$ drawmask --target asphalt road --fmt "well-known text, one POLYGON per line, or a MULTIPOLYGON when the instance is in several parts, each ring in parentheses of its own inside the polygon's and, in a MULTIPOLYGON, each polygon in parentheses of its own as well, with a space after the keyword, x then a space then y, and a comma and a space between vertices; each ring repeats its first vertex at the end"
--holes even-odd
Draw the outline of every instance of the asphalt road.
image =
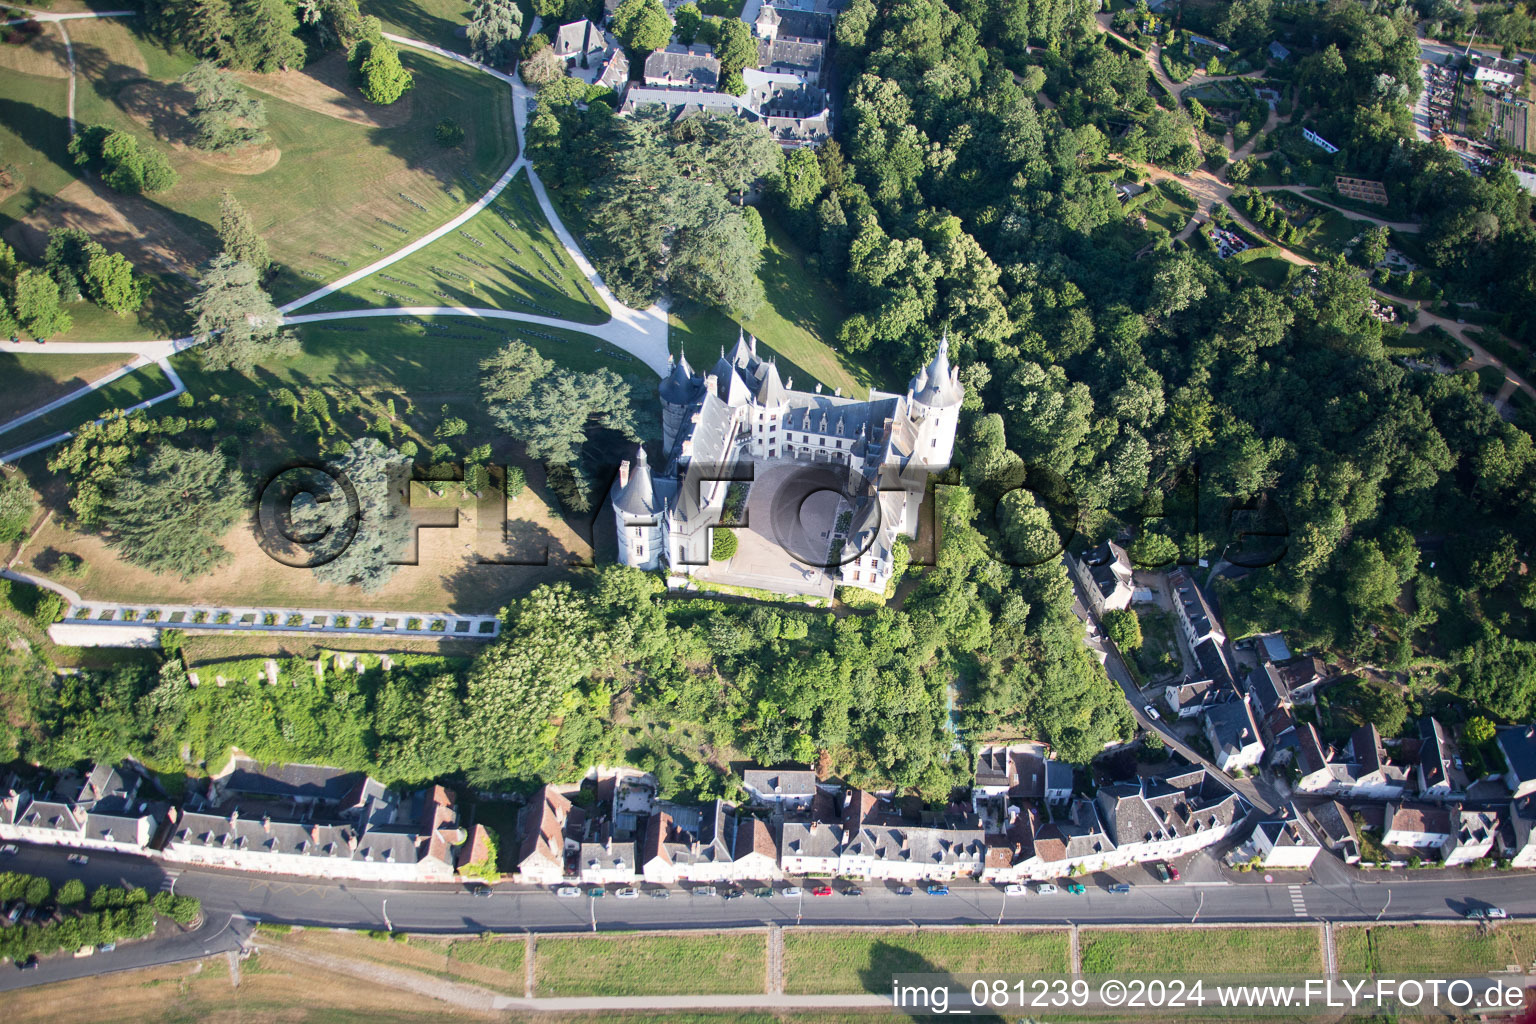
MULTIPOLYGON (((1283 874, 1274 881, 1158 883, 1140 866, 1084 878, 1087 893, 1011 896, 991 885, 955 884, 949 896, 900 895, 883 883, 864 884, 862 896, 738 898, 694 896, 675 886, 670 899, 642 898, 561 899, 548 889, 498 885, 489 897, 474 896, 462 886, 398 886, 289 879, 201 869, 168 872, 156 861, 127 855, 92 853, 87 866, 68 864, 65 849, 23 846, 21 854, 0 862, 0 868, 45 875, 58 883, 77 876, 89 885, 134 884, 155 891, 167 888, 202 899, 207 922, 191 935, 121 945, 116 951, 79 960, 66 956, 50 957, 35 971, 0 970, 0 990, 183 959, 236 948, 258 921, 367 929, 389 927, 417 932, 559 931, 643 929, 714 928, 768 924, 861 925, 1066 924, 1221 922, 1240 923, 1458 918, 1471 906, 1501 905, 1514 917, 1536 917, 1536 874, 1493 873, 1480 877, 1387 879, 1327 865, 1306 880, 1283 874), (1113 879, 1132 883, 1130 894, 1114 896, 1105 889, 1113 879)), ((1198 858, 1185 875, 1187 879, 1216 875, 1199 867, 1198 858)))

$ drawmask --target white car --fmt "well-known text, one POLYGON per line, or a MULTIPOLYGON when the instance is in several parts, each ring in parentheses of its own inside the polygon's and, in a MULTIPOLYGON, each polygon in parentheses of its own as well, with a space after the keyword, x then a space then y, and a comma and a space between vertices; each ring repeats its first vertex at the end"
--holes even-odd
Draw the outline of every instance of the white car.
POLYGON ((1048 883, 1039 883, 1036 888, 1036 892, 1040 894, 1054 894, 1058 892, 1057 888, 1054 884, 1048 883))
POLYGON ((1160 714, 1153 705, 1149 704, 1144 706, 1144 711, 1149 718, 1154 721, 1160 721, 1160 714))
POLYGON ((1007 883, 1004 888, 1004 892, 1008 895, 1024 895, 1026 891, 1025 885, 1017 883, 1007 883))
POLYGON ((0 856, 14 856, 20 853, 19 846, 15 844, 6 844, 0 847, 0 856))
POLYGON ((69 855, 67 859, 70 864, 83 865, 87 864, 89 859, 86 855, 77 853, 69 855))
POLYGON ((582 893, 579 888, 572 886, 562 886, 555 891, 557 896, 563 898, 580 898, 582 893))
POLYGON ((800 886, 788 886, 782 890, 782 895, 788 897, 800 897, 804 894, 800 886))
POLYGON ((639 898, 639 893, 635 888, 626 887, 618 890, 615 894, 616 898, 622 900, 639 898))

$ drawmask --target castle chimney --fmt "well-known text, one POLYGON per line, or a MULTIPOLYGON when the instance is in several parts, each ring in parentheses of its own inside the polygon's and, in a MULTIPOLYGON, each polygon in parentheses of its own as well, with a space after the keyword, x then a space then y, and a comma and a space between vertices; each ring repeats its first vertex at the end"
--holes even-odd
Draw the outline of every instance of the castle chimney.
POLYGON ((619 482, 621 489, 627 486, 629 480, 630 470, 630 462, 624 459, 619 468, 619 482))
POLYGON ((316 824, 311 826, 310 833, 311 838, 317 846, 320 842, 320 824, 316 824))
POLYGON ((239 812, 237 807, 232 809, 229 815, 229 820, 232 825, 238 822, 239 818, 239 812))

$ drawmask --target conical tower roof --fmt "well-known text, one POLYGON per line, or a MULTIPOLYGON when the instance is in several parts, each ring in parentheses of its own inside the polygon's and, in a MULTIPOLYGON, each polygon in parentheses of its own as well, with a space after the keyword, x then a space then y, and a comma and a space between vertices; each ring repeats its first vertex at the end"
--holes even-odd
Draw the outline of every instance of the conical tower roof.
POLYGON ((655 515, 659 510, 660 506, 656 499, 652 475, 644 446, 639 444, 627 481, 623 486, 617 488, 613 497, 614 506, 626 514, 640 516, 655 515))
POLYGON ((931 363, 912 382, 915 400, 931 407, 958 405, 963 401, 963 390, 949 364, 947 336, 947 330, 941 339, 938 350, 931 363))

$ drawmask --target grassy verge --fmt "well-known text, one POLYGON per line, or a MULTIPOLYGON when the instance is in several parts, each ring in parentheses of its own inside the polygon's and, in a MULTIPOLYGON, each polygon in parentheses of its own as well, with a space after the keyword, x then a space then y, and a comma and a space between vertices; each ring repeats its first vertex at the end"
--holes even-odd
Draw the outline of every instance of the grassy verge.
POLYGON ((127 408, 170 390, 172 386, 158 365, 150 364, 132 372, 95 392, 49 413, 15 430, 0 434, 0 448, 10 450, 63 431, 72 430, 113 410, 127 408))
POLYGON ((306 312, 412 305, 448 305, 496 308, 596 324, 610 319, 608 310, 576 267, 540 210, 531 188, 527 172, 523 170, 490 206, 465 224, 403 260, 311 305, 306 312))
POLYGON ((634 935, 540 938, 535 956, 537 996, 720 994, 741 994, 762 992, 765 979, 766 937, 762 934, 685 935, 634 935))
POLYGON ((1021 931, 986 928, 924 929, 920 931, 786 931, 784 938, 785 992, 797 994, 820 993, 888 992, 893 974, 941 972, 960 974, 1003 969, 1015 973, 1066 973, 1069 969, 1069 939, 1064 930, 1021 931))
POLYGON ((1514 965, 1526 970, 1536 956, 1536 925, 1507 923, 1486 929, 1471 925, 1412 925, 1335 928, 1338 967, 1342 973, 1423 974, 1484 973, 1514 965))
MULTIPOLYGON (((795 378, 798 389, 807 390, 818 380, 828 389, 841 388, 845 394, 865 395, 870 385, 900 391, 905 377, 913 368, 874 367, 867 361, 838 350, 834 339, 847 312, 840 296, 824 277, 807 266, 805 252, 770 218, 765 220, 769 237, 760 274, 768 300, 756 316, 739 324, 759 339, 759 354, 777 356, 781 375, 795 378)), ((720 348, 736 343, 738 324, 714 309, 681 303, 670 317, 672 331, 695 369, 703 373, 718 360, 720 348)))
POLYGON ((1082 968, 1085 973, 1186 974, 1218 972, 1232 974, 1267 973, 1316 973, 1322 969, 1321 937, 1314 926, 1287 928, 1269 926, 1256 928, 1081 930, 1079 940, 1082 968))
MULTIPOLYGON (((133 357, 128 354, 104 353, 100 355, 48 355, 45 347, 40 347, 37 354, 0 353, 0 377, 7 382, 4 390, 0 392, 0 424, 100 378, 131 361, 133 357)), ((0 447, 7 447, 6 441, 0 441, 0 447)))
MULTIPOLYGON (((0 187, 0 232, 5 230, 41 205, 75 178, 72 159, 68 155, 67 105, 68 83, 64 77, 45 77, 0 67, 0 152, 8 173, 9 187, 0 187)), ((49 27, 50 38, 57 39, 57 30, 49 27)))

